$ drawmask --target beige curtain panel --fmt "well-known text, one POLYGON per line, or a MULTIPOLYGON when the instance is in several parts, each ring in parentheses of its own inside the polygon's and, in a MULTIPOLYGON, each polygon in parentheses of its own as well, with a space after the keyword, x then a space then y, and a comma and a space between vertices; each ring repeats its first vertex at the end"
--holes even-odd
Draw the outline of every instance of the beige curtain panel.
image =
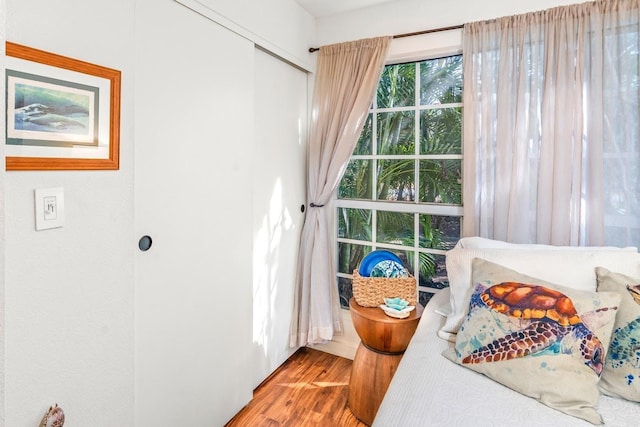
POLYGON ((543 11, 465 25, 463 46, 464 58, 464 236, 480 236, 520 243, 536 243, 566 245, 638 244, 640 225, 637 213, 640 206, 640 182, 637 177, 640 170, 638 60, 638 0, 607 0, 554 8, 543 11))
POLYGON ((363 127, 382 72, 391 37, 382 37, 320 47, 312 107, 309 145, 307 190, 308 208, 301 237, 293 315, 290 331, 290 346, 294 347, 325 342, 332 339, 334 334, 342 332, 339 301, 334 263, 333 224, 333 211, 330 202, 343 175, 363 127))

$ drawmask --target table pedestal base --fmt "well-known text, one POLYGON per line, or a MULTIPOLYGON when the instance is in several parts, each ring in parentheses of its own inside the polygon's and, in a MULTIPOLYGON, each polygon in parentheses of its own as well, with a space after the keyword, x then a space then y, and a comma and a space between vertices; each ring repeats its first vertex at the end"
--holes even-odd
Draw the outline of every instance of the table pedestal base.
POLYGON ((366 424, 371 425, 393 376, 416 329, 424 308, 419 303, 407 318, 399 319, 388 317, 379 307, 362 307, 351 297, 350 302, 350 314, 356 331, 361 340, 353 362, 349 387, 349 408, 358 419, 366 424))
POLYGON ((368 425, 371 425, 373 421, 391 380, 402 358, 402 354, 389 354, 381 353, 371 349, 360 343, 353 362, 349 386, 349 397, 348 404, 350 409, 357 418, 368 425))

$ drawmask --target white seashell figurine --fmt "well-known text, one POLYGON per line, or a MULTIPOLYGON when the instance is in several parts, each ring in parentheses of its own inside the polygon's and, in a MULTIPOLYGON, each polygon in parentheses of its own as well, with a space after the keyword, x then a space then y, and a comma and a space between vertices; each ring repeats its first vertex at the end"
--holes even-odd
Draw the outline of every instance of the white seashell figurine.
POLYGON ((50 407, 43 417, 39 427, 63 427, 65 419, 64 411, 60 408, 57 403, 55 405, 50 407))

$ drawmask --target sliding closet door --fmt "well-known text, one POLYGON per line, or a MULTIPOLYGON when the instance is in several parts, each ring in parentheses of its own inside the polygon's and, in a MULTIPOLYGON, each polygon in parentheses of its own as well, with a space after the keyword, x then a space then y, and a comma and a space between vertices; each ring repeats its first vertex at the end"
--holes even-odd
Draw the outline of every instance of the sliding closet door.
POLYGON ((141 427, 205 427, 222 426, 252 398, 252 276, 251 272, 252 222, 253 148, 253 80, 254 44, 174 2, 150 0, 136 0, 135 141, 122 141, 135 144, 136 235, 130 245, 137 245, 140 237, 150 235, 152 245, 145 251, 136 249, 135 425, 141 427), (176 31, 176 22, 189 31, 176 31))
POLYGON ((289 324, 291 319, 297 254, 304 215, 300 208, 305 202, 307 130, 307 74, 300 70, 256 48, 255 53, 255 122, 254 177, 253 200, 254 204, 253 295, 253 336, 254 346, 253 385, 256 386, 283 362, 294 351, 288 347, 289 324))

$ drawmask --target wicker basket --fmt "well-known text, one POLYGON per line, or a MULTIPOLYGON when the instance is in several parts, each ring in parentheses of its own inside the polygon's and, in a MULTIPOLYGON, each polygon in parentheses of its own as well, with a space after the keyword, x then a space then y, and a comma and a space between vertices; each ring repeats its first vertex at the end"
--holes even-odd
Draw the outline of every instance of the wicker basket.
POLYGON ((411 275, 407 277, 388 278, 380 277, 363 277, 359 275, 358 270, 354 270, 353 275, 352 289, 354 298, 359 305, 365 307, 377 307, 384 303, 384 298, 392 298, 399 297, 408 301, 410 305, 416 305, 417 299, 417 287, 415 278, 411 275))

